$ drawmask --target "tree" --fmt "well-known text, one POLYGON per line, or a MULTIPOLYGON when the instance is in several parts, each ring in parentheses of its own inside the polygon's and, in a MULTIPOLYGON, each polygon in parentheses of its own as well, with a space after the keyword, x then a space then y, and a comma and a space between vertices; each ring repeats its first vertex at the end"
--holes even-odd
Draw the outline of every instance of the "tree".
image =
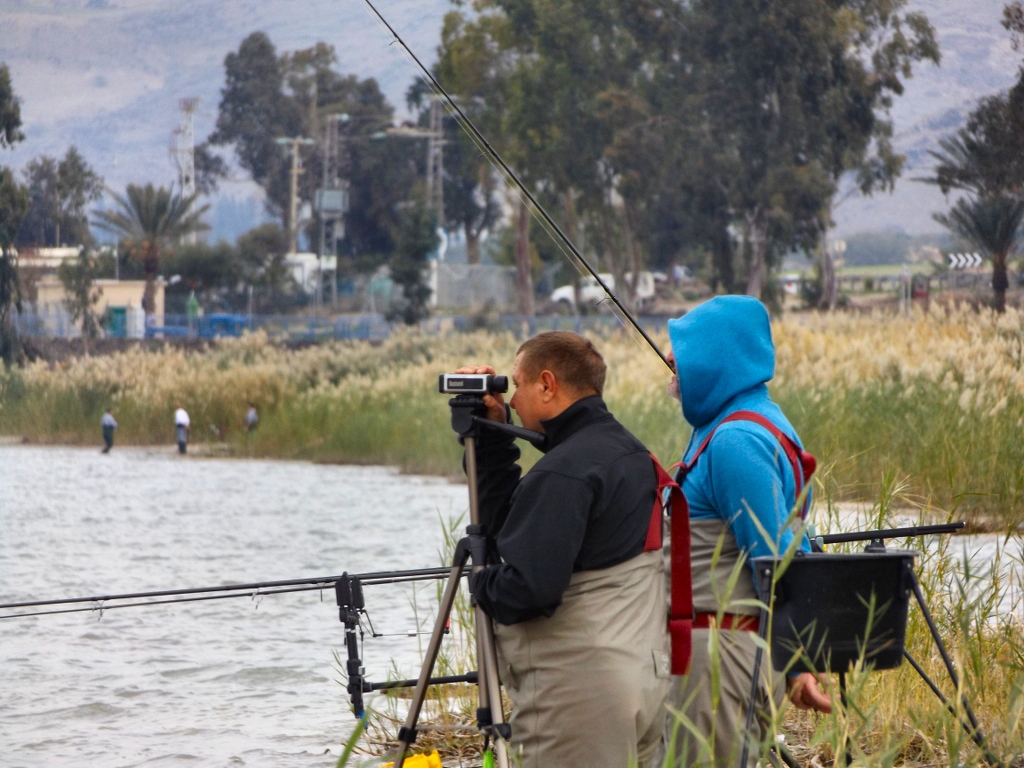
MULTIPOLYGON (((337 63, 333 47, 323 43, 279 56, 269 38, 263 33, 252 33, 225 59, 226 81, 222 96, 216 130, 208 140, 213 145, 233 144, 240 164, 266 192, 268 212, 285 220, 289 205, 289 159, 274 140, 279 137, 307 136, 317 142, 301 150, 303 170, 299 180, 299 198, 310 201, 322 183, 325 158, 323 138, 331 115, 345 114, 349 118, 339 129, 338 151, 328 182, 348 186, 351 204, 340 249, 343 257, 362 258, 374 267, 393 252, 400 219, 395 207, 407 198, 423 165, 412 142, 382 139, 394 113, 375 80, 340 74, 331 68, 337 63)), ((314 218, 306 232, 317 238, 319 220, 314 218)))
POLYGON ((249 285, 264 288, 269 292, 269 301, 261 303, 263 309, 277 310, 283 307, 283 300, 285 292, 292 280, 290 271, 285 264, 285 256, 288 250, 288 235, 277 223, 266 223, 252 229, 239 237, 236 246, 244 281, 249 285))
POLYGON ((28 162, 23 172, 27 185, 29 197, 29 207, 17 238, 18 245, 34 245, 47 246, 56 244, 55 222, 58 208, 57 193, 57 161, 52 157, 43 155, 28 162))
POLYGON ((210 206, 195 207, 198 193, 185 198, 162 186, 157 188, 151 182, 144 187, 130 183, 124 196, 114 195, 116 210, 94 211, 98 227, 125 239, 135 257, 141 261, 146 281, 142 304, 147 317, 155 311, 155 282, 160 266, 161 251, 176 243, 188 235, 208 230, 209 226, 201 219, 210 206))
POLYGON ((981 99, 960 129, 939 141, 940 151, 928 151, 936 161, 934 176, 918 179, 936 185, 946 194, 953 190, 960 190, 982 196, 1005 194, 1024 195, 1024 97, 1013 91, 981 99))
POLYGON ((9 363, 20 356, 21 348, 13 322, 13 313, 21 311, 21 289, 13 247, 15 237, 28 206, 28 191, 17 182, 13 174, 8 168, 0 167, 0 358, 9 363))
MULTIPOLYGON (((609 36, 608 3, 597 3, 488 0, 475 5, 479 13, 473 18, 455 10, 445 17, 437 70, 442 85, 459 96, 475 121, 535 195, 544 198, 563 219, 562 226, 576 240, 580 232, 577 209, 600 205, 606 197, 607 175, 601 174, 601 153, 609 138, 609 128, 598 116, 597 95, 616 78, 627 81, 631 70, 614 49, 605 45, 609 36)), ((529 212, 519 202, 515 213, 516 255, 520 312, 533 312, 529 212)), ((602 246, 601 238, 585 236, 586 243, 602 246)))
POLYGON ((223 158, 213 153, 210 148, 209 142, 205 142, 196 146, 194 152, 195 183, 197 191, 204 195, 210 195, 217 191, 220 181, 229 177, 229 167, 223 158))
POLYGON ((390 277, 402 290, 402 300, 393 307, 388 316, 399 317, 407 324, 415 324, 428 315, 427 305, 431 291, 425 281, 428 255, 438 248, 437 226, 435 213, 427 208, 422 200, 418 200, 405 211, 397 238, 396 253, 390 264, 390 277))
POLYGON ((982 195, 971 199, 959 199, 948 214, 935 214, 935 220, 972 245, 990 256, 993 262, 992 283, 994 297, 993 306, 996 311, 1001 313, 1005 311, 1005 297, 1008 286, 1007 260, 1016 251, 1018 234, 1024 215, 1024 200, 1005 194, 982 195))
POLYGON ((287 162, 275 141, 277 137, 294 137, 302 134, 302 118, 295 102, 284 93, 284 73, 274 47, 267 35, 256 31, 243 40, 237 52, 229 53, 225 59, 226 83, 223 89, 215 131, 209 138, 209 143, 215 145, 233 145, 240 164, 268 194, 268 207, 279 214, 287 210, 287 162))
POLYGON ((6 64, 0 63, 0 149, 12 147, 16 143, 24 139, 24 135, 21 131, 20 103, 13 90, 9 69, 6 64))
POLYGON ((180 245, 162 258, 164 274, 180 276, 180 282, 167 289, 168 303, 173 292, 182 297, 193 290, 203 301, 204 305, 219 305, 227 308, 241 305, 239 290, 243 282, 243 266, 235 247, 223 240, 213 245, 200 242, 180 245))
POLYGON ((94 309, 102 295, 102 290, 95 285, 95 281, 99 274, 99 269, 96 261, 86 248, 80 248, 77 259, 64 261, 58 269, 58 275, 63 285, 65 294, 64 305, 73 323, 81 323, 83 344, 85 355, 89 355, 89 339, 98 337, 99 325, 94 309))
MULTIPOLYGON (((13 322, 13 313, 21 311, 21 289, 15 258, 12 252, 14 241, 28 206, 27 191, 16 181, 12 172, 7 168, 0 166, 0 359, 9 362, 21 356, 21 348, 13 322)), ((8 67, 0 63, 0 149, 9 148, 25 138, 22 132, 19 101, 14 92, 8 67)))
MULTIPOLYGON (((1024 197, 1024 66, 1021 67, 1016 85, 1007 92, 980 99, 961 128, 939 142, 940 150, 930 152, 936 163, 934 175, 918 180, 937 185, 946 195, 955 190, 966 192, 969 198, 958 200, 948 214, 937 214, 934 218, 969 243, 991 255, 993 264, 993 305, 999 313, 1005 311, 1005 295, 1008 284, 1006 261, 1015 250, 1024 197)), ((1003 25, 1010 31, 1013 49, 1020 51, 1024 42, 1024 6, 1018 0, 1005 6, 1003 25)))
POLYGON ((30 207, 18 239, 19 244, 31 244, 60 246, 66 244, 87 244, 90 238, 85 209, 88 203, 96 201, 103 195, 103 180, 80 155, 76 147, 71 146, 61 161, 44 155, 29 161, 24 172, 30 195, 30 207))
POLYGON ((768 274, 781 255, 795 247, 815 250, 830 222, 830 206, 841 178, 850 174, 863 194, 890 189, 903 164, 892 148, 888 111, 916 62, 940 58, 933 30, 922 13, 905 11, 906 0, 697 0, 683 4, 658 0, 480 0, 473 18, 450 13, 443 31, 439 72, 464 99, 484 99, 493 134, 505 136, 504 154, 536 189, 562 199, 566 230, 574 230, 573 211, 581 213, 581 239, 609 268, 622 271, 653 256, 666 261, 696 244, 709 253, 720 287, 761 295, 770 284, 768 274))
POLYGON ((693 66, 699 112, 707 115, 708 136, 720 145, 716 181, 724 187, 746 269, 744 292, 759 297, 767 286, 770 269, 792 247, 814 251, 830 223, 830 209, 840 178, 851 172, 861 193, 891 189, 904 161, 891 146, 892 124, 887 113, 916 62, 940 60, 934 30, 921 12, 904 12, 906 0, 869 0, 865 2, 814 0, 787 0, 765 4, 756 0, 699 0, 692 5, 680 37, 681 66, 693 66))

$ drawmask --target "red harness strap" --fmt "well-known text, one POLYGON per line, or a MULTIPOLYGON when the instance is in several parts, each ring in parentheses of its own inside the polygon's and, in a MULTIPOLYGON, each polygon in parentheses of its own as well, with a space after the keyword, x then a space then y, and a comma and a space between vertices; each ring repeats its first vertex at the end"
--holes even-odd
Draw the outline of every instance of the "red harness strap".
POLYGON ((668 625, 671 643, 671 674, 683 675, 688 672, 691 654, 693 615, 689 512, 686 500, 679 486, 651 454, 658 481, 657 491, 645 545, 645 551, 657 551, 662 549, 662 535, 665 506, 664 491, 669 488, 668 501, 670 516, 670 606, 668 625))
MULTIPOLYGON (((662 548, 663 517, 667 506, 670 514, 670 589, 671 593, 668 626, 671 642, 671 674, 684 676, 688 672, 692 648, 692 631, 695 620, 693 605, 689 513, 687 501, 681 490, 680 484, 709 444, 712 437, 720 424, 733 421, 751 421, 767 429, 782 445, 794 474, 797 499, 816 468, 816 459, 763 415, 750 411, 737 411, 724 418, 704 439, 688 463, 680 466, 682 471, 677 484, 651 453, 658 481, 657 493, 647 534, 644 551, 656 551, 662 548), (669 489, 667 504, 664 498, 665 489, 669 489)), ((806 517, 809 500, 805 500, 802 516, 806 517)), ((748 629, 747 625, 741 622, 737 628, 748 629)))
MULTIPOLYGON (((799 497, 816 468, 816 460, 814 456, 800 447, 793 439, 767 418, 753 411, 736 411, 723 419, 705 438, 699 446, 690 461, 684 467, 685 474, 689 472, 707 447, 719 426, 724 423, 738 421, 749 421, 755 423, 769 431, 780 443, 787 457, 793 472, 796 487, 795 498, 799 497)), ((805 518, 808 511, 810 498, 804 500, 801 517, 805 518)))

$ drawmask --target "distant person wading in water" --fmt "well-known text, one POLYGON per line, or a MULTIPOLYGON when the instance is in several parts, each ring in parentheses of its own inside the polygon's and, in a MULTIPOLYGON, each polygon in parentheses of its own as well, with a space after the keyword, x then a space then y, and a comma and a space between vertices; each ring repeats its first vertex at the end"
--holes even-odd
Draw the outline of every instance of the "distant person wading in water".
POLYGON ((112 414, 112 409, 108 409, 101 419, 101 424, 103 439, 106 446, 102 449, 102 453, 108 453, 114 445, 114 434, 118 427, 118 425, 112 414))
POLYGON ((186 454, 187 450, 187 445, 190 429, 190 420, 188 414, 180 404, 176 406, 174 418, 177 442, 180 454, 186 454))

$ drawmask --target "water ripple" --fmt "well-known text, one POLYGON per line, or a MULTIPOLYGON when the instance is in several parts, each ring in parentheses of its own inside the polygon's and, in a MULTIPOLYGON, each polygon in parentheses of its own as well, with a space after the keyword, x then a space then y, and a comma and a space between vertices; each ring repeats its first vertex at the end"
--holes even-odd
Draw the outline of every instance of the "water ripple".
MULTIPOLYGON (((344 467, 293 462, 182 459, 168 452, 119 448, 105 457, 86 449, 0 446, 0 601, 281 579, 437 564, 442 541, 438 517, 465 509, 465 488, 439 479, 407 476, 382 467, 344 467)), ((340 743, 353 724, 331 652, 344 647, 332 591, 306 593, 4 621, 0 638, 0 733, 5 765, 84 766, 331 766, 336 761, 340 743)), ((415 623, 409 611, 413 586, 369 586, 366 596, 375 623, 385 631, 403 631, 415 623)), ((417 663, 416 640, 389 638, 368 643, 365 656, 369 675, 384 678, 393 656, 410 676, 417 663)))

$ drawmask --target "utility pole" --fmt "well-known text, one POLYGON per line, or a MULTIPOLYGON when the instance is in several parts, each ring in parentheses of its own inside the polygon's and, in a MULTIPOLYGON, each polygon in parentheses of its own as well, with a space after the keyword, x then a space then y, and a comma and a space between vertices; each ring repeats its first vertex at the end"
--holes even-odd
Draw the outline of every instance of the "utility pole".
POLYGON ((429 113, 429 129, 427 153, 427 186, 428 206, 436 212, 438 227, 445 228, 443 176, 443 146, 444 142, 442 105, 440 99, 432 96, 429 113))
MULTIPOLYGON (((340 149, 340 140, 337 123, 347 123, 350 116, 346 113, 328 115, 324 129, 322 151, 322 185, 316 196, 316 207, 320 221, 320 237, 318 253, 318 269, 316 303, 319 307, 322 300, 322 289, 323 258, 326 254, 326 233, 329 220, 331 224, 333 246, 332 251, 336 257, 337 234, 335 224, 347 210, 347 196, 344 189, 339 189, 337 166, 340 149)), ((337 263, 335 259, 334 279, 332 285, 332 304, 337 300, 337 263)))
MULTIPOLYGON (((170 142, 170 153, 178 169, 179 175, 179 181, 182 197, 186 199, 194 195, 196 191, 195 182, 195 162, 194 117, 199 101, 199 97, 190 97, 179 100, 179 108, 182 113, 182 125, 172 130, 170 142)), ((184 242, 191 244, 196 244, 196 233, 191 233, 184 238, 184 242)))
POLYGON ((301 137, 279 137, 274 140, 280 146, 290 146, 291 156, 290 189, 290 196, 288 226, 289 248, 291 253, 297 253, 298 223, 298 180, 301 169, 301 161, 298 147, 315 143, 312 139, 301 137))
POLYGON ((413 127, 399 127, 389 128, 384 132, 371 136, 372 139, 382 139, 386 137, 413 139, 427 139, 426 173, 427 201, 428 208, 434 211, 437 217, 438 226, 445 227, 443 187, 443 146, 445 142, 443 131, 443 111, 441 102, 432 96, 429 111, 429 129, 424 129, 413 127))

